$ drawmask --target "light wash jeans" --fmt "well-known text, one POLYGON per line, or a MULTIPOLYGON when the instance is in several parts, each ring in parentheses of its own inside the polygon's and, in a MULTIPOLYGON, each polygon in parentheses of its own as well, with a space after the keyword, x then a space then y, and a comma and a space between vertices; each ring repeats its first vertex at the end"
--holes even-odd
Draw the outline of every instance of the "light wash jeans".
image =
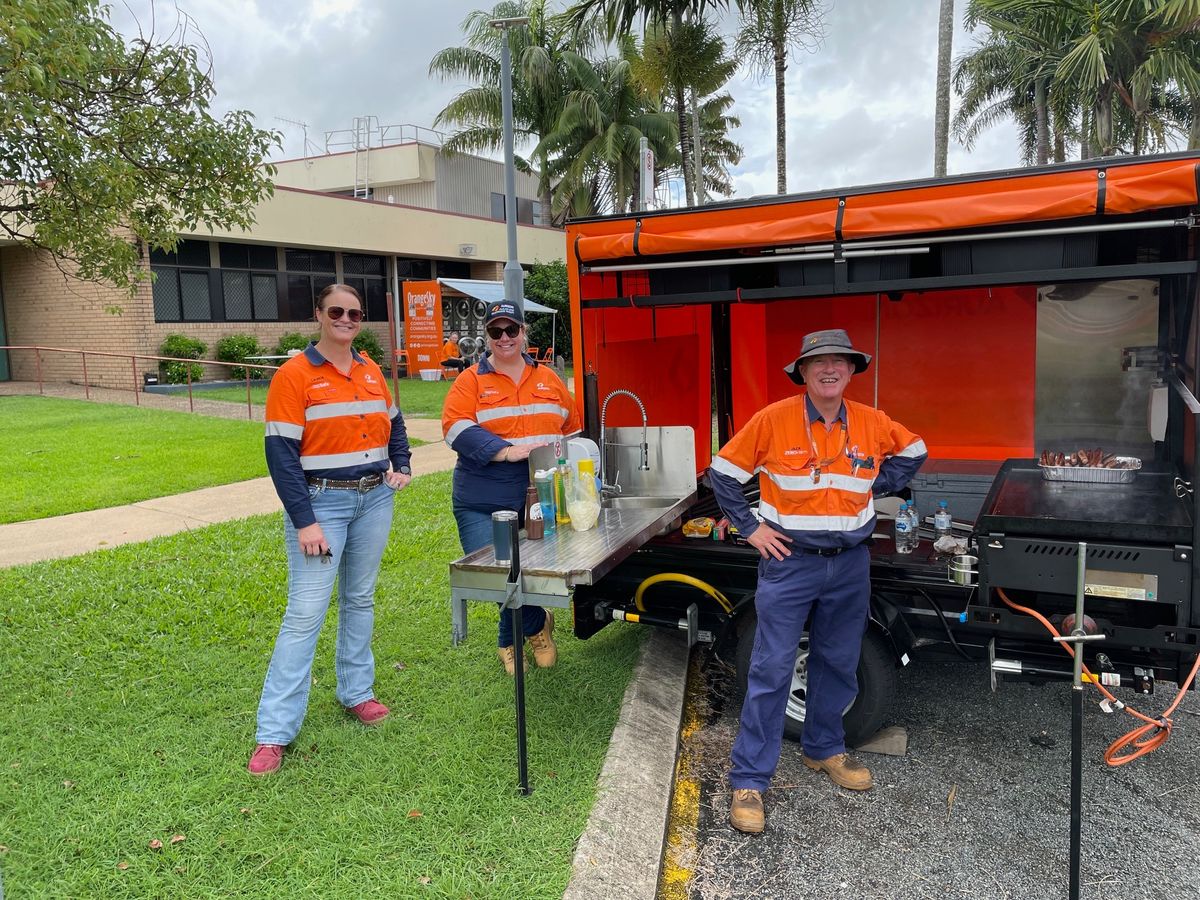
MULTIPOLYGON (((491 513, 454 506, 453 510, 463 551, 468 554, 493 543, 491 513)), ((534 636, 541 631, 546 621, 546 613, 543 608, 535 606, 523 606, 522 611, 522 629, 526 637, 534 636)), ((514 646, 513 614, 511 609, 501 609, 499 618, 498 647, 514 646)))
POLYGON ((374 661, 371 649, 374 615, 374 591, 383 552, 388 542, 396 492, 385 483, 368 492, 310 487, 313 510, 332 552, 331 560, 302 554, 294 527, 286 512, 283 517, 288 564, 288 601, 266 677, 257 716, 257 744, 287 745, 296 738, 305 715, 318 636, 329 607, 335 576, 338 584, 338 626, 335 655, 336 697, 345 708, 373 698, 374 661))

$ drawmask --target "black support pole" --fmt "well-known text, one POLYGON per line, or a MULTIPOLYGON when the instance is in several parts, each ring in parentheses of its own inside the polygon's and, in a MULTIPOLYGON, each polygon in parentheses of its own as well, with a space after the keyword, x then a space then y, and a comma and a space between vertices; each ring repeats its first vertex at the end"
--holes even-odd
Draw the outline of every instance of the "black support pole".
MULTIPOLYGON (((527 736, 525 706, 523 610, 519 602, 512 610, 513 614, 516 718, 517 738, 517 764, 519 785, 522 794, 528 796, 531 792, 528 775, 527 756, 527 736)), ((509 576, 509 584, 516 587, 516 594, 520 601, 521 573, 518 521, 514 519, 511 524, 512 559, 509 576)))
MULTIPOLYGON (((1083 686, 1077 681, 1072 688, 1071 778, 1070 867, 1069 900, 1080 900, 1081 840, 1082 806, 1082 748, 1083 726, 1083 686)), ((1083 648, 1082 644, 1075 644, 1076 653, 1082 656, 1083 648)))

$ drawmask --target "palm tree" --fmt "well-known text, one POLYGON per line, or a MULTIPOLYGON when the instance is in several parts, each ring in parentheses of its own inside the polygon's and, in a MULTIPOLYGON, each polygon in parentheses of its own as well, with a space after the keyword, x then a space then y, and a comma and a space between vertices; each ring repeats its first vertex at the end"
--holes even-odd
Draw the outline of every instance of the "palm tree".
MULTIPOLYGON (((514 133, 518 140, 538 144, 553 129, 561 113, 566 92, 565 69, 596 43, 597 31, 586 27, 568 38, 547 13, 547 0, 503 0, 491 10, 475 10, 461 23, 467 46, 446 48, 435 54, 429 66, 429 74, 445 79, 465 80, 475 84, 454 97, 434 119, 434 127, 455 126, 461 127, 443 146, 449 152, 497 151, 503 147, 503 127, 500 61, 501 41, 508 38, 514 63, 512 76, 514 133), (526 28, 501 31, 490 26, 491 19, 529 16, 530 22, 526 28)), ((535 151, 531 161, 517 156, 513 164, 522 172, 537 173, 540 199, 545 210, 550 211, 552 188, 549 159, 535 151)))
POLYGON ((773 75, 775 80, 777 190, 781 195, 787 192, 786 154, 786 92, 785 75, 790 50, 800 48, 815 50, 823 36, 822 11, 815 0, 740 0, 743 6, 741 25, 736 41, 736 55, 747 60, 762 76, 773 75))
POLYGON ((954 20, 954 0, 940 0, 935 115, 935 143, 934 176, 939 177, 946 175, 948 150, 951 66, 951 50, 954 20))
POLYGON ((1166 150, 1193 129, 1200 92, 1200 2, 1190 0, 970 0, 967 15, 968 27, 985 24, 991 31, 981 45, 957 63, 956 84, 976 98, 974 111, 967 114, 967 100, 957 122, 961 134, 972 134, 1006 114, 1033 114, 1032 128, 1025 126, 1025 133, 1034 133, 1034 157, 1044 160, 1052 131, 1057 145, 1070 132, 1080 140, 1081 156, 1106 155, 1125 149, 1137 153, 1166 150))
POLYGON ((741 124, 739 118, 729 113, 734 101, 729 93, 721 93, 702 99, 699 104, 699 117, 703 163, 703 189, 707 192, 729 197, 735 192, 729 170, 740 163, 743 157, 743 148, 729 138, 729 134, 741 124))
POLYGON ((604 211, 622 213, 634 207, 639 186, 641 137, 646 137, 657 158, 670 162, 677 137, 674 121, 637 82, 633 74, 638 55, 634 38, 624 35, 617 40, 618 55, 593 62, 576 55, 568 63, 569 90, 558 123, 534 151, 552 160, 551 174, 555 179, 554 213, 584 215, 604 211))
MULTIPOLYGON (((728 7, 728 0, 578 0, 562 15, 562 21, 575 32, 602 23, 610 40, 618 34, 630 34, 637 20, 641 19, 644 29, 663 29, 669 35, 682 30, 686 24, 702 23, 706 12, 723 10, 728 7)), ((690 160, 690 130, 687 123, 685 93, 689 85, 681 80, 669 81, 678 120, 679 148, 688 205, 695 204, 695 195, 690 160)), ((681 34, 672 51, 679 56, 678 68, 683 70, 690 61, 701 62, 694 57, 695 48, 687 36, 681 34)))

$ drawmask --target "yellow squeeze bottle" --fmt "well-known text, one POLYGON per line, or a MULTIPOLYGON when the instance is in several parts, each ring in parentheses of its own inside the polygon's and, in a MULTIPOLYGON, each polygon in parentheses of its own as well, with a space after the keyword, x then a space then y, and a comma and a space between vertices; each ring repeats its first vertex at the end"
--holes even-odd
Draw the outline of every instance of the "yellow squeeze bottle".
POLYGON ((564 458, 559 457, 555 471, 554 478, 555 504, 556 508, 555 513, 556 523, 563 525, 570 523, 570 517, 567 507, 571 492, 571 472, 564 458))

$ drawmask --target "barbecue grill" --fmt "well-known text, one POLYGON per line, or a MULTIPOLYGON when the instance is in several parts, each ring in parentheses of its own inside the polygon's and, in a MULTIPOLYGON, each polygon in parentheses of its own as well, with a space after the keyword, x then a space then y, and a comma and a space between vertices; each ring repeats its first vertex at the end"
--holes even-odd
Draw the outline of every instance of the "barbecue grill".
MULTIPOLYGON (((1104 653, 1124 647, 1151 668, 1165 650, 1195 652, 1195 636, 1185 628, 1195 618, 1191 610, 1193 522, 1191 497, 1177 497, 1175 468, 1163 462, 1146 463, 1129 485, 1045 481, 1036 460, 1015 459, 1004 462, 983 504, 976 528, 979 547, 979 601, 968 609, 968 623, 974 628, 1022 634, 1041 644, 1047 640, 1042 626, 1009 610, 993 592, 997 587, 1052 616, 1070 611, 1077 578, 1078 542, 1087 542, 1086 594, 1089 612, 1107 636, 1104 653)), ((1047 654, 1065 674, 1067 658, 1056 650, 1047 654)))

